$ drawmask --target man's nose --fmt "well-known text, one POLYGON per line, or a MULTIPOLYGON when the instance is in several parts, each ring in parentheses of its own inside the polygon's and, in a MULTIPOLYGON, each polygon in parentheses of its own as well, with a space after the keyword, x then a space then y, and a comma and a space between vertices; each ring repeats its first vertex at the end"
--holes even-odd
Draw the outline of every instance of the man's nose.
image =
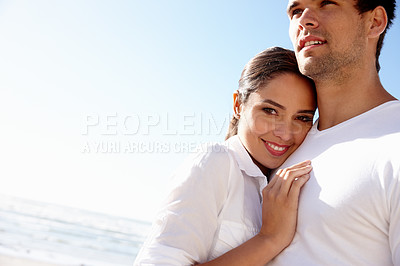
POLYGON ((317 28, 319 25, 317 15, 315 11, 309 8, 305 8, 302 12, 302 13, 298 21, 299 21, 299 27, 301 30, 308 29, 317 28))

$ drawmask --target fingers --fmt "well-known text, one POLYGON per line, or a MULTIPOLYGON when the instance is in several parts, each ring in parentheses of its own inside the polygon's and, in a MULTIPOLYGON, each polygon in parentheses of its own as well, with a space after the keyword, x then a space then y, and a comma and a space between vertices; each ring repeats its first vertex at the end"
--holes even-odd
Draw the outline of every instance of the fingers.
POLYGON ((307 161, 302 162, 287 168, 283 169, 279 169, 268 185, 267 184, 266 190, 270 193, 272 197, 280 195, 286 197, 292 189, 298 190, 299 193, 301 187, 307 182, 309 178, 309 174, 312 170, 311 161, 307 160, 307 161))
POLYGON ((288 197, 290 201, 297 200, 298 200, 300 192, 301 187, 310 179, 310 174, 306 174, 302 176, 295 179, 292 183, 292 185, 288 193, 288 197))
POLYGON ((307 161, 304 161, 286 168, 284 169, 279 169, 269 183, 268 186, 272 187, 273 186, 278 182, 276 181, 280 179, 274 177, 280 176, 285 178, 284 176, 287 171, 292 170, 296 170, 296 169, 304 167, 308 165, 311 165, 311 161, 309 160, 305 160, 307 161))
POLYGON ((312 169, 312 168, 311 164, 307 164, 305 165, 300 166, 297 168, 287 168, 282 171, 280 176, 280 178, 276 181, 281 183, 281 187, 280 190, 284 193, 288 194, 290 189, 291 189, 293 182, 299 183, 302 184, 302 182, 298 182, 299 180, 303 180, 305 178, 301 178, 301 177, 310 173, 312 169))
POLYGON ((280 175, 282 171, 282 169, 279 169, 276 173, 274 177, 268 182, 268 186, 266 186, 271 188, 276 184, 277 178, 275 178, 275 177, 280 175))
POLYGON ((306 160, 306 161, 301 162, 297 164, 293 165, 282 170, 282 171, 293 170, 309 165, 311 165, 311 161, 310 160, 306 160))

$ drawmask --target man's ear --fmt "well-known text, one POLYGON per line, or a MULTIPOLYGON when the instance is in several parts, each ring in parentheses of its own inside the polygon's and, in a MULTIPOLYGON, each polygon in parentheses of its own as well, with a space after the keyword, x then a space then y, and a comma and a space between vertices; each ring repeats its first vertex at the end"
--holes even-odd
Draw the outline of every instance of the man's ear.
POLYGON ((241 106, 241 104, 239 100, 239 92, 237 89, 233 94, 233 103, 234 117, 238 119, 240 118, 241 106))
POLYGON ((380 35, 385 31, 388 21, 386 10, 381 6, 377 6, 374 10, 370 11, 371 13, 369 29, 368 33, 368 37, 373 38, 379 38, 380 35))

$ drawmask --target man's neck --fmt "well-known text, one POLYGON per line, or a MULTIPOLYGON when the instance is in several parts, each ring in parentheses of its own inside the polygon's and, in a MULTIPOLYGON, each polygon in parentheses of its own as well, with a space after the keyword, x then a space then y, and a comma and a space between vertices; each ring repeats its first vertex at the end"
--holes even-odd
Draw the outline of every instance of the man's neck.
POLYGON ((340 80, 315 81, 317 89, 319 114, 319 130, 323 130, 334 126, 374 108, 384 103, 396 99, 386 91, 383 87, 376 72, 370 71, 373 73, 357 73, 340 80))

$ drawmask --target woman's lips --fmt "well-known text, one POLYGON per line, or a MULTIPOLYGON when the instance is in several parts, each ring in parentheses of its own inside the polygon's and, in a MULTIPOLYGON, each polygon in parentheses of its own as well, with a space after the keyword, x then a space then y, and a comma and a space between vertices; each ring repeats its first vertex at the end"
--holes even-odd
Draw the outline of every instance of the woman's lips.
POLYGON ((271 142, 263 141, 266 148, 273 156, 281 156, 286 153, 289 148, 289 146, 287 145, 280 145, 276 143, 271 142))

